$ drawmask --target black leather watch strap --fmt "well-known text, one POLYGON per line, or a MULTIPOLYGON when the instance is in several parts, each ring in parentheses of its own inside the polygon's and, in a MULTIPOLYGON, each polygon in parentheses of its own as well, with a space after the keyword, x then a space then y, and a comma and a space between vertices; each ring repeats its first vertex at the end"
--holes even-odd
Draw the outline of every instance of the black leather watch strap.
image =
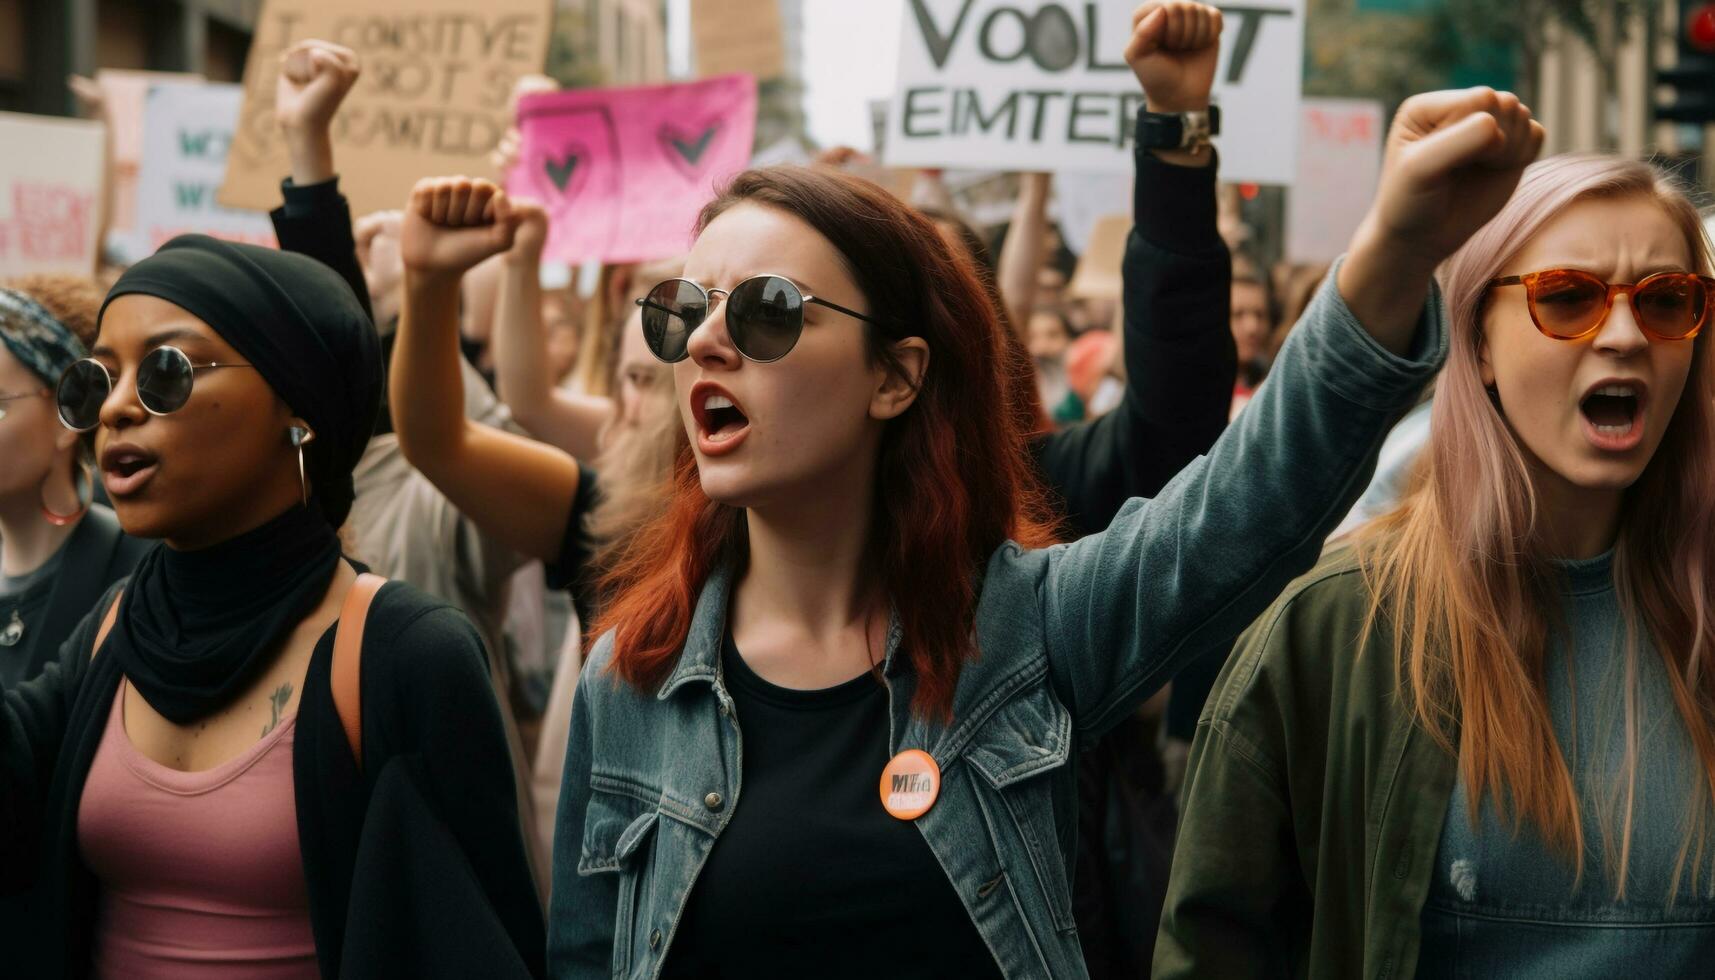
MULTIPOLYGON (((1192 118, 1192 113, 1156 113, 1145 110, 1139 113, 1136 140, 1139 148, 1150 150, 1161 149, 1170 151, 1187 147, 1187 127, 1192 118)), ((1211 105, 1207 111, 1208 129, 1206 136, 1214 136, 1220 133, 1220 106, 1211 105)), ((1198 144, 1204 139, 1195 139, 1198 144)))

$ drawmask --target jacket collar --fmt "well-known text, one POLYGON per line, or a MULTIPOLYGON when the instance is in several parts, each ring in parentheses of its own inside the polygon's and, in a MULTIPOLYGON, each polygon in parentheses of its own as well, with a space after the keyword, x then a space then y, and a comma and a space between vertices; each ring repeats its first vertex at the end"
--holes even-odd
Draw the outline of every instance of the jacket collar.
MULTIPOLYGON (((734 579, 730 564, 722 564, 713 569, 703 584, 686 638, 675 667, 657 693, 658 700, 665 700, 682 686, 693 681, 701 681, 712 685, 717 676, 734 579)), ((907 662, 898 652, 902 636, 902 629, 896 611, 890 611, 883 668, 884 677, 893 678, 906 669, 907 662)))
POLYGON ((660 688, 656 698, 665 700, 684 684, 697 680, 712 684, 717 676, 720 652, 725 632, 733 577, 730 565, 720 564, 713 569, 704 583, 682 648, 674 669, 660 688))

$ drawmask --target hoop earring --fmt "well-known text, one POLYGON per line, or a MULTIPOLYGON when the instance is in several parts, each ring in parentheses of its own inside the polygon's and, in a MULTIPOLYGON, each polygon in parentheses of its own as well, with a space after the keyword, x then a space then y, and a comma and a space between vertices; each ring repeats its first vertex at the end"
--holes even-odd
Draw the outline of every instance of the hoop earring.
POLYGON ((93 500, 93 477, 89 466, 80 463, 77 467, 74 482, 74 489, 79 501, 79 508, 70 514, 58 514, 51 509, 45 499, 46 477, 39 487, 38 494, 42 515, 47 522, 56 527, 68 526, 80 520, 87 512, 93 500))
POLYGON ((300 475, 301 501, 303 505, 307 507, 308 497, 307 476, 303 446, 314 439, 314 433, 303 427, 291 425, 288 429, 288 436, 291 443, 297 452, 300 475))

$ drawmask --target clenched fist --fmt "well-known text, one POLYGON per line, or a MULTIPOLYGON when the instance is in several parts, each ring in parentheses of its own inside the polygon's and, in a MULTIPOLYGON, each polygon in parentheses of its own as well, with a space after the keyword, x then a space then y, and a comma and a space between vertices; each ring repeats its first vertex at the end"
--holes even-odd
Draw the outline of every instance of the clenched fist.
POLYGON ((283 129, 307 131, 324 130, 329 126, 335 113, 361 72, 358 57, 351 49, 325 41, 305 40, 292 45, 280 58, 280 71, 276 86, 275 112, 277 121, 283 129))
POLYGON ((414 187, 405 209, 400 242, 402 260, 408 274, 457 277, 487 258, 512 248, 520 216, 513 210, 505 192, 489 180, 460 177, 443 177, 422 179, 414 187))
POLYGON ((1155 112, 1173 113, 1207 109, 1218 60, 1222 13, 1213 6, 1188 0, 1152 0, 1141 5, 1133 14, 1133 33, 1124 54, 1145 92, 1148 110, 1155 112))

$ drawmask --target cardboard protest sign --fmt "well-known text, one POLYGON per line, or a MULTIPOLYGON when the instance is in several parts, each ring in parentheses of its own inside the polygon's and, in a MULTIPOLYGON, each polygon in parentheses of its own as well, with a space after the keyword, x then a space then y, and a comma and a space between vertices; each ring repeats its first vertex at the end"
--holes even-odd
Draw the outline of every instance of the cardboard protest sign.
POLYGON ((194 74, 128 70, 102 69, 96 76, 106 108, 106 120, 110 127, 108 136, 114 186, 111 190, 112 210, 108 219, 108 240, 104 245, 117 261, 130 264, 146 253, 145 246, 135 240, 138 175, 143 145, 145 100, 152 85, 169 82, 201 82, 201 76, 194 74))
POLYGON ((698 77, 705 78, 734 73, 749 73, 760 81, 778 77, 785 73, 786 52, 779 0, 691 0, 691 23, 695 70, 698 77))
POLYGON ((642 261, 686 252, 698 210, 713 197, 718 183, 745 168, 750 160, 757 109, 756 84, 751 76, 733 75, 686 84, 560 91, 530 95, 520 101, 518 115, 522 144, 517 169, 509 176, 509 193, 543 202, 552 220, 543 258, 551 262, 576 263, 591 259, 614 262, 642 261))
POLYGON ((1302 109, 1297 175, 1287 195, 1287 256, 1296 263, 1330 262, 1346 250, 1350 238, 1360 224, 1373 197, 1379 181, 1385 125, 1382 106, 1376 101, 1345 99, 1305 99, 1302 109))
MULTIPOLYGON (((1129 172, 1136 114, 1145 97, 1122 53, 1130 38, 1135 0, 906 0, 897 80, 889 126, 886 161, 893 166, 995 166, 998 161, 1011 169, 1129 172)), ((1213 94, 1223 113, 1220 145, 1224 180, 1285 184, 1292 180, 1303 48, 1304 0, 1260 0, 1242 6, 1218 4, 1226 15, 1213 94)))
POLYGON ((361 58, 362 73, 333 122, 333 139, 342 188, 356 213, 402 206, 415 180, 426 175, 490 175, 489 154, 509 126, 508 98, 518 76, 542 71, 549 40, 552 0, 265 0, 245 74, 245 100, 219 200, 230 207, 268 209, 278 203, 278 185, 290 166, 273 111, 279 55, 299 40, 315 38, 351 47, 361 58))
MULTIPOLYGON (((238 84, 163 83, 152 86, 145 102, 145 128, 142 157, 137 186, 137 242, 146 255, 169 239, 185 232, 198 232, 221 238, 270 246, 276 245, 271 220, 259 212, 221 207, 216 194, 224 175, 244 93, 238 84)), ((277 206, 281 194, 276 180, 274 195, 277 206)))
POLYGON ((1126 241, 1134 223, 1130 214, 1114 214, 1102 217, 1095 224, 1083 253, 1066 288, 1067 295, 1078 298, 1121 300, 1123 291, 1122 264, 1126 241))
POLYGON ((92 274, 97 267, 100 200, 105 170, 105 127, 96 122, 0 112, 0 174, 0 277, 37 273, 92 274))

